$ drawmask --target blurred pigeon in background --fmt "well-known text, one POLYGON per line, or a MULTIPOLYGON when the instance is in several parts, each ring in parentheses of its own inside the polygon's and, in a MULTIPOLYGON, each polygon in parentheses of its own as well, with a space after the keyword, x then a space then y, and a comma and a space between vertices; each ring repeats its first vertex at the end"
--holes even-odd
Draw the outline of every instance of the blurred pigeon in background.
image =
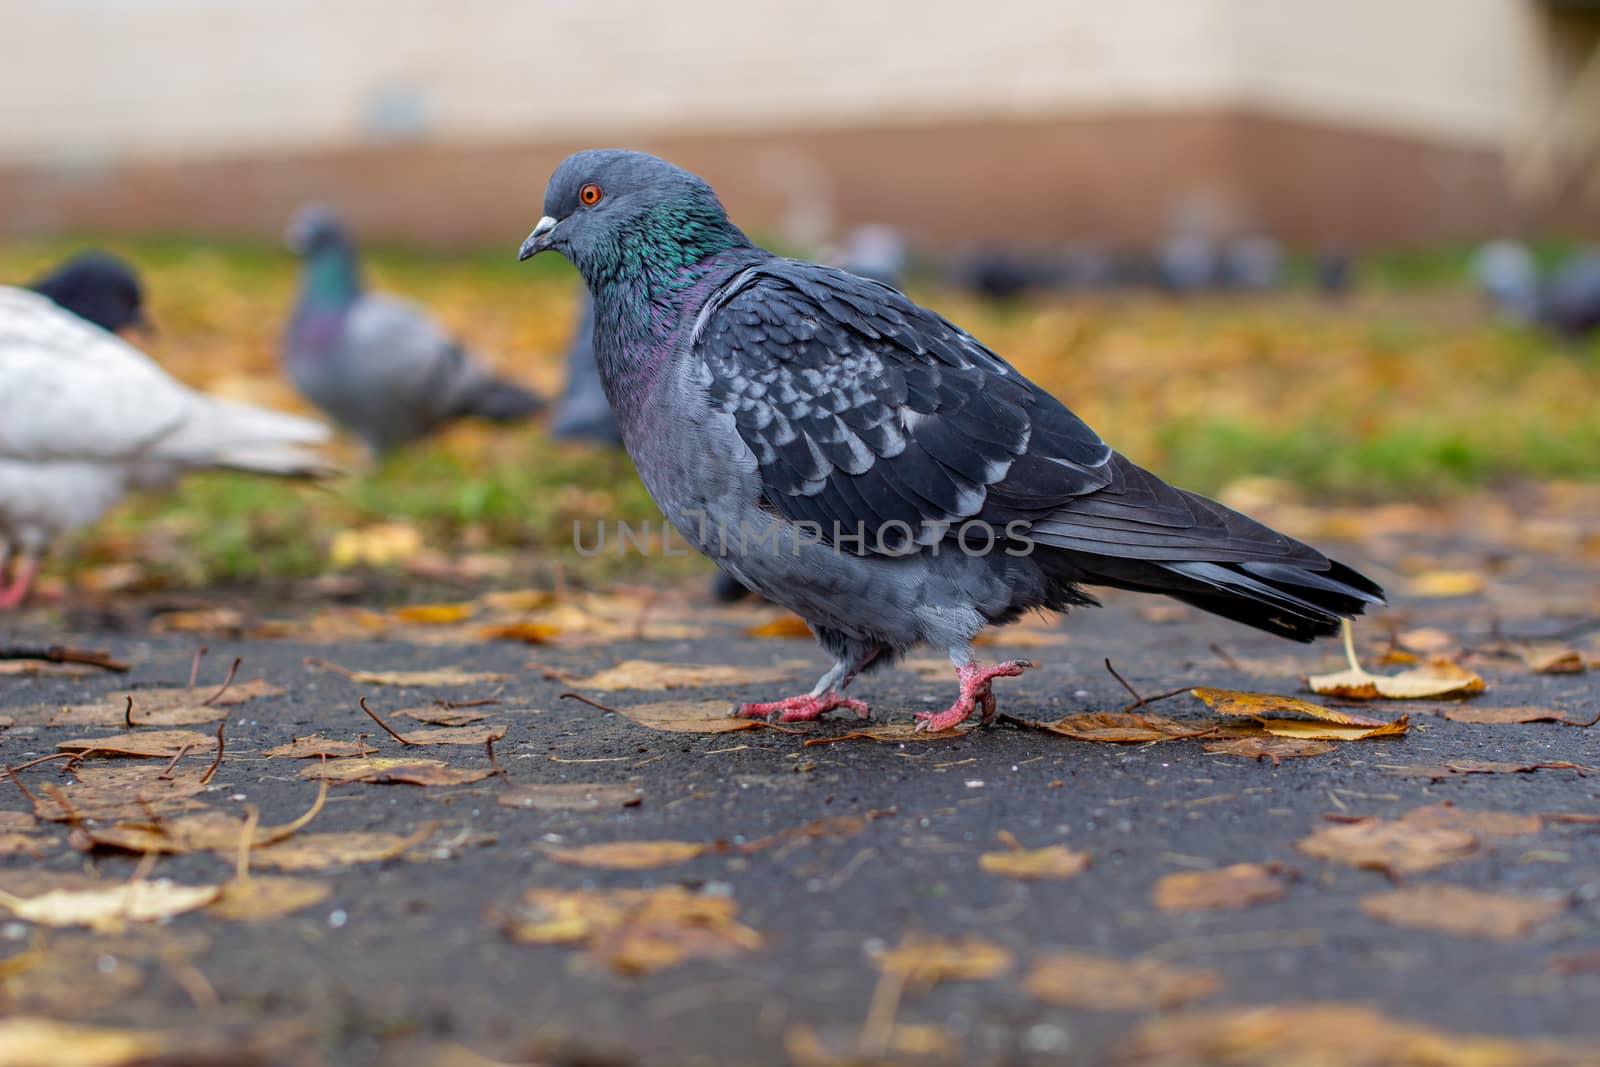
POLYGON ((202 395, 177 382, 135 348, 31 291, 0 287, 0 609, 17 607, 27 594, 41 554, 53 539, 96 520, 132 489, 164 488, 185 471, 218 468, 282 476, 317 476, 331 470, 309 447, 327 440, 328 429, 315 421, 202 395), (3 573, 15 555, 14 579, 7 586, 3 573))
POLYGON ((520 258, 555 249, 577 265, 596 300, 596 354, 629 452, 651 497, 686 538, 740 580, 804 618, 835 662, 808 695, 740 706, 738 714, 797 722, 843 706, 865 716, 868 707, 842 693, 857 673, 887 663, 920 642, 948 649, 961 691, 950 709, 916 716, 925 730, 950 729, 976 711, 994 717, 993 679, 1022 673, 1026 660, 979 666, 970 645, 986 624, 1010 622, 1029 609, 1061 610, 1093 602, 1080 583, 1160 594, 1301 642, 1337 632, 1341 620, 1383 600, 1380 588, 1354 570, 1215 502, 1170 486, 1113 451, 1076 416, 967 333, 888 287, 825 266, 777 257, 749 242, 702 179, 637 151, 588 151, 567 158, 548 181, 543 216, 521 247, 520 258))
POLYGON ((593 344, 594 308, 592 297, 586 291, 582 294, 579 319, 569 346, 566 368, 566 384, 551 425, 551 435, 557 440, 586 440, 609 445, 621 445, 621 438, 596 363, 593 344))
POLYGON ((62 308, 107 331, 117 333, 130 328, 150 328, 144 313, 142 288, 133 267, 120 258, 101 251, 88 251, 78 255, 28 285, 30 289, 47 297, 62 308))
POLYGON ((516 422, 530 417, 542 407, 542 399, 519 385, 495 377, 416 304, 364 289, 355 247, 336 217, 327 208, 313 207, 300 212, 285 235, 289 247, 304 258, 300 293, 283 343, 282 358, 289 377, 305 397, 362 440, 378 458, 460 416, 479 416, 498 422, 516 422))
POLYGON ((870 224, 857 227, 847 236, 838 264, 840 268, 858 276, 898 289, 903 287, 908 260, 907 244, 904 237, 894 227, 883 224, 870 224))
POLYGON ((1600 329, 1600 250, 1586 250, 1563 263, 1548 280, 1542 280, 1534 253, 1518 241, 1500 240, 1485 244, 1473 257, 1472 269, 1482 291, 1504 317, 1516 323, 1541 326, 1575 342, 1600 329))
POLYGON ((1267 292, 1278 288, 1283 281, 1284 257, 1282 245, 1274 238, 1265 234, 1249 234, 1226 242, 1222 249, 1221 272, 1224 287, 1237 291, 1252 292, 1267 292))

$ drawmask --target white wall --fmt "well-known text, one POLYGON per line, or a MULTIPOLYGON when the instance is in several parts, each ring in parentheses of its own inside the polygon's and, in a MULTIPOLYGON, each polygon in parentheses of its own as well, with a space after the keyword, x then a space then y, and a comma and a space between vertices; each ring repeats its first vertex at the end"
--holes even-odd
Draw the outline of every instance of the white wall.
POLYGON ((600 143, 634 131, 938 121, 943 118, 1253 103, 1288 111, 1481 141, 1500 142, 1530 108, 1525 88, 1540 60, 1529 0, 790 0, 47 0, 0 0, 0 162, 64 165, 137 157, 166 158, 333 146, 384 137, 525 138, 580 132, 600 143))

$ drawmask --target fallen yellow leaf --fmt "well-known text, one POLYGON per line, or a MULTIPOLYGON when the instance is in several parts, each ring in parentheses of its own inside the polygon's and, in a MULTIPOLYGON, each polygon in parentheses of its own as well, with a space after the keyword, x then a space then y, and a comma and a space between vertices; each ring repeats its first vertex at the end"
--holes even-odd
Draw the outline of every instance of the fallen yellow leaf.
POLYGON ((1241 863, 1216 870, 1172 873, 1159 878, 1153 890, 1154 905, 1161 911, 1233 910, 1281 899, 1287 892, 1289 881, 1282 868, 1274 864, 1241 863))
POLYGON ((1268 735, 1206 742, 1203 748, 1209 754, 1233 755, 1254 759, 1271 759, 1275 767, 1282 758, 1302 758, 1318 756, 1334 751, 1335 745, 1321 740, 1309 740, 1275 737, 1268 735))
POLYGON ((378 784, 409 784, 423 786, 437 786, 469 784, 492 776, 495 772, 487 768, 457 768, 436 759, 397 757, 361 757, 334 760, 304 768, 297 775, 303 779, 328 781, 338 785, 359 782, 378 784))
POLYGON ((478 609, 474 603, 457 603, 409 605, 398 608, 391 613, 400 622, 429 625, 446 625, 461 622, 473 616, 478 609))
POLYGON ((1215 994, 1222 986, 1216 972, 1181 967, 1150 959, 1125 960, 1078 952, 1061 952, 1041 956, 1022 983, 1027 993, 1043 1002, 1104 1011, 1130 1011, 1173 1008, 1215 994))
POLYGON ((140 731, 97 738, 85 738, 59 742, 56 747, 61 751, 106 756, 120 756, 140 758, 171 758, 186 750, 192 751, 215 749, 216 739, 206 734, 183 730, 140 731))
POLYGON ((1476 852, 1479 846, 1475 835, 1464 830, 1423 827, 1374 818, 1324 827, 1296 843, 1297 848, 1308 855, 1358 868, 1380 870, 1392 876, 1426 872, 1466 858, 1476 852))
POLYGON ((993 979, 1009 971, 1013 961, 1011 952, 996 943, 971 936, 945 939, 911 935, 895 948, 883 951, 873 960, 880 970, 900 976, 908 987, 928 988, 947 981, 971 981, 993 979))
POLYGON ((1481 936, 1504 941, 1524 937, 1540 924, 1567 910, 1569 902, 1565 900, 1537 899, 1476 890, 1450 885, 1415 885, 1361 897, 1360 908, 1368 917, 1395 925, 1465 936, 1481 936))
POLYGON ((555 783, 517 786, 500 792, 496 797, 497 804, 507 807, 543 811, 593 811, 605 808, 629 807, 641 804, 642 792, 634 787, 619 785, 576 783, 555 783))
POLYGON ((0 891, 0 903, 21 920, 51 926, 86 926, 115 933, 127 922, 153 922, 206 906, 220 894, 220 886, 183 886, 166 879, 152 881, 143 879, 97 888, 56 889, 28 897, 19 897, 0 891))
POLYGON ((731 716, 729 702, 725 700, 682 700, 650 703, 617 708, 616 711, 639 725, 664 732, 710 734, 767 727, 766 723, 761 720, 731 716))
POLYGON ((1088 868, 1091 862, 1091 854, 1057 845, 1028 850, 1017 845, 1014 837, 1003 833, 1002 838, 1010 847, 1008 851, 984 853, 979 856, 979 868, 989 873, 1021 880, 1065 880, 1076 876, 1088 868))
POLYGON ((1308 677, 1307 682, 1314 692, 1357 700, 1382 698, 1395 699, 1411 699, 1468 695, 1484 691, 1487 683, 1477 674, 1447 659, 1435 658, 1418 668, 1392 676, 1376 675, 1361 668, 1356 657, 1350 623, 1346 620, 1342 626, 1349 668, 1343 671, 1308 677))
POLYGON ((1387 1016, 1370 1006, 1333 1003, 1307 1003, 1199 1011, 1153 1019, 1116 1050, 1115 1062, 1132 1067, 1192 1067, 1203 1064, 1226 1064, 1232 1067, 1382 1067, 1404 1063, 1413 1067, 1596 1067, 1597 1059, 1590 1044, 1456 1034, 1387 1016))
POLYGON ((563 848, 549 848, 544 853, 551 858, 567 865, 617 870, 634 870, 676 865, 715 850, 716 846, 703 843, 667 840, 614 842, 563 848))
POLYGON ((1421 598, 1445 598, 1471 596, 1483 592, 1487 586, 1487 579, 1482 575, 1472 571, 1452 570, 1435 570, 1423 572, 1412 577, 1407 583, 1406 590, 1409 595, 1421 598))
POLYGON ((628 976, 651 973, 695 957, 720 958, 761 947, 762 939, 758 932, 737 922, 738 904, 729 897, 693 893, 677 885, 653 890, 586 890, 529 889, 517 909, 496 918, 512 939, 527 943, 583 945, 590 959, 628 976))
POLYGON ((225 884, 218 898, 206 907, 206 913, 213 917, 231 921, 257 922, 279 919, 324 902, 332 896, 332 885, 308 879, 268 876, 252 876, 225 884))

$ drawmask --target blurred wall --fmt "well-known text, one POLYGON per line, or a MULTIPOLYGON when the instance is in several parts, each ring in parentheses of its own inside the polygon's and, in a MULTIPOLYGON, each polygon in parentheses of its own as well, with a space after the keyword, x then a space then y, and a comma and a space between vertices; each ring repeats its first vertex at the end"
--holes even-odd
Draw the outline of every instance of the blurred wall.
POLYGON ((971 226, 1010 237, 1149 237, 1182 216, 1223 228, 1268 227, 1296 239, 1394 240, 1477 235, 1517 223, 1521 207, 1505 178, 1507 156, 1536 129, 1558 95, 1547 11, 1534 0, 1012 0, 814 0, 804 3, 721 0, 597 4, 566 0, 0 0, 0 21, 11 37, 0 72, 0 228, 14 233, 63 229, 272 231, 300 198, 341 201, 367 229, 440 241, 498 240, 536 214, 544 177, 565 150, 602 144, 649 145, 707 174, 741 217, 811 240, 865 218, 898 222, 937 242, 969 240, 971 226))

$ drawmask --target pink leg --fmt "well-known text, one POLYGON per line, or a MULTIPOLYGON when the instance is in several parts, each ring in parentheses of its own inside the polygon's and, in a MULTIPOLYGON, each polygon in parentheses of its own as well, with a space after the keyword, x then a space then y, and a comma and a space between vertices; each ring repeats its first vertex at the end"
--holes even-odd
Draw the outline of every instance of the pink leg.
POLYGON ((0 579, 0 610, 11 610, 19 607, 27 596, 37 569, 37 560, 25 555, 16 564, 12 584, 7 588, 0 579))
POLYGON ((951 729, 967 719, 974 710, 981 710, 981 723, 987 724, 995 715, 995 699, 990 688, 993 678, 1018 676, 1034 665, 1026 659, 999 663, 987 668, 979 667, 976 662, 969 662, 956 668, 960 691, 958 698, 947 710, 938 713, 922 712, 916 715, 917 731, 938 732, 951 729))
POLYGON ((732 713, 737 717, 760 718, 778 722, 795 722, 815 720, 826 712, 842 707, 852 709, 860 719, 870 718, 870 708, 865 702, 845 697, 837 690, 831 690, 821 695, 801 695, 772 702, 744 703, 737 706, 732 713))

